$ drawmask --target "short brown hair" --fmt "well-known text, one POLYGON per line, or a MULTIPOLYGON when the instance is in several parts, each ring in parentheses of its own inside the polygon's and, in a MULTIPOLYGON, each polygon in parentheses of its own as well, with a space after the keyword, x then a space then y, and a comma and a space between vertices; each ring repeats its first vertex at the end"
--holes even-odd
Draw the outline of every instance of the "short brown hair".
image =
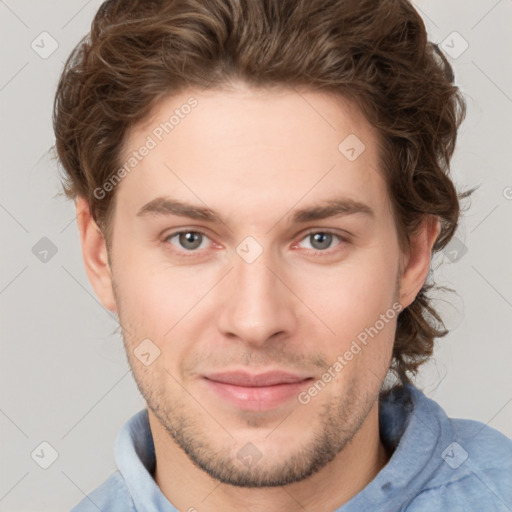
MULTIPOLYGON (((381 135, 381 168, 386 177, 401 246, 406 250, 411 236, 424 218, 430 214, 440 218, 440 230, 433 251, 441 250, 455 233, 460 212, 458 195, 448 173, 458 127, 464 116, 465 105, 458 88, 454 86, 452 69, 435 44, 429 43, 422 19, 408 0, 109 0, 101 6, 92 24, 91 32, 76 47, 67 61, 58 86, 54 108, 54 125, 57 153, 65 172, 63 182, 65 193, 70 197, 82 196, 88 201, 93 216, 108 240, 115 195, 113 190, 100 200, 93 192, 112 177, 120 165, 119 156, 128 129, 145 118, 160 99, 194 87, 222 88, 237 80, 255 87, 279 86, 332 92, 353 100, 381 135)), ((447 332, 426 295, 432 285, 425 285, 412 304, 399 315, 391 368, 404 383, 432 353, 434 340, 447 332)))

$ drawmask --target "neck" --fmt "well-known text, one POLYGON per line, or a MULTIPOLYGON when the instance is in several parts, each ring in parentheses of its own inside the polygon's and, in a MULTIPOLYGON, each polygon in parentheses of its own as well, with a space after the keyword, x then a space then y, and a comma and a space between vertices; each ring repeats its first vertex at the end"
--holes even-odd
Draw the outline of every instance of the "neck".
POLYGON ((155 481, 168 500, 179 510, 210 512, 221 510, 228 512, 243 510, 250 512, 272 512, 293 511, 302 508, 312 511, 333 510, 342 506, 365 487, 377 474, 388 461, 388 456, 379 436, 378 413, 377 401, 361 427, 340 453, 327 465, 305 480, 281 487, 253 488, 242 488, 224 484, 212 478, 194 465, 188 457, 167 433, 153 413, 149 409, 149 421, 155 445, 156 459, 155 481))

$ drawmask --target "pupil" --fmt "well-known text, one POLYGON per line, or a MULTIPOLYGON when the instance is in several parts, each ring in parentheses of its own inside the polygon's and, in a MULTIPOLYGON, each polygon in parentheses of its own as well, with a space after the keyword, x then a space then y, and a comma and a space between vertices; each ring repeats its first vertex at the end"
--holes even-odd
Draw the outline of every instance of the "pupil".
POLYGON ((329 247, 331 243, 332 239, 332 235, 327 233, 316 233, 312 235, 312 240, 311 242, 313 247, 317 249, 324 249, 329 247))
POLYGON ((201 245, 201 237, 200 233, 190 232, 180 234, 179 240, 181 245, 185 248, 190 249, 195 249, 201 245))

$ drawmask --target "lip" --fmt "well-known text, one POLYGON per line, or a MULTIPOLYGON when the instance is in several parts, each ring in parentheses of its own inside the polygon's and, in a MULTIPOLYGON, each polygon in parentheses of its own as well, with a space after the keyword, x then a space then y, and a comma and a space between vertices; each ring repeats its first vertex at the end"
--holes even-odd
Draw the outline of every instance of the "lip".
POLYGON ((224 384, 230 384, 235 386, 250 387, 261 387, 272 386, 282 384, 293 384, 307 379, 310 376, 303 376, 287 372, 279 371, 271 371, 259 374, 252 374, 241 371, 234 371, 230 372, 224 372, 206 375, 205 376, 207 379, 224 384))
POLYGON ((309 384, 313 377, 279 371, 275 371, 258 374, 251 374, 239 371, 212 374, 203 376, 205 382, 210 389, 222 398, 238 408, 254 411, 261 411, 274 409, 295 398, 302 389, 309 384))

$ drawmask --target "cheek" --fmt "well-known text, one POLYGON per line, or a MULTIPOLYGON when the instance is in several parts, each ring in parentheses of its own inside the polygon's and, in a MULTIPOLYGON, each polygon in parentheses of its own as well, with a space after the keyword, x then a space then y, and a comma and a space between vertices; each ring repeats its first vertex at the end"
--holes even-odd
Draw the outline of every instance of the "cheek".
POLYGON ((120 316, 123 324, 127 324, 140 336, 159 338, 171 325, 174 315, 174 310, 179 302, 178 291, 179 287, 170 285, 168 276, 155 272, 153 267, 147 265, 143 258, 131 257, 126 253, 113 267, 116 295, 120 316))
POLYGON ((172 266, 163 260, 152 258, 152 254, 141 250, 133 250, 130 254, 126 253, 114 268, 114 276, 116 284, 116 293, 119 304, 119 313, 122 323, 135 333, 137 338, 147 337, 153 340, 163 349, 166 343, 174 339, 177 333, 187 329, 197 313, 196 307, 212 286, 216 279, 211 270, 196 267, 172 266))
POLYGON ((357 381, 361 388, 368 386, 378 386, 387 373, 391 359, 396 324, 397 312, 392 308, 395 301, 397 273, 397 261, 395 253, 375 249, 360 253, 350 261, 346 261, 335 269, 323 269, 319 267, 308 273, 303 273, 301 296, 307 297, 306 304, 316 313, 331 332, 324 328, 321 335, 317 335, 316 349, 323 354, 329 365, 337 364, 335 384, 331 389, 332 393, 345 392, 348 386, 357 381))
POLYGON ((376 320, 392 306, 395 297, 397 273, 394 261, 383 261, 376 258, 368 258, 366 262, 362 257, 356 262, 340 266, 336 269, 319 269, 309 271, 306 278, 302 277, 298 295, 305 298, 305 302, 341 340, 354 337, 362 330, 374 324, 376 320))

